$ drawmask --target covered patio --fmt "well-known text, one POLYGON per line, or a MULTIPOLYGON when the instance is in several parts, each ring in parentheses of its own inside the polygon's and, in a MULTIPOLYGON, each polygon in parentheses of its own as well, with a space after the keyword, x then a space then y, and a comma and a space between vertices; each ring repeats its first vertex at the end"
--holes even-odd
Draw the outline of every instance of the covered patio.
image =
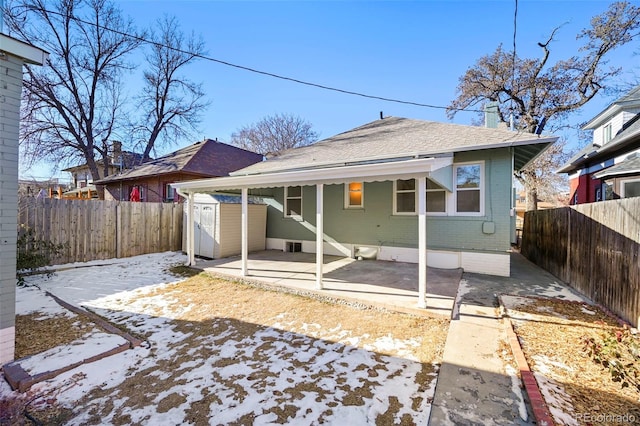
MULTIPOLYGON (((324 291, 332 278, 324 274, 333 271, 330 264, 325 270, 325 243, 332 245, 336 239, 324 233, 324 186, 335 184, 343 184, 355 181, 364 182, 391 181, 401 179, 415 179, 417 196, 418 260, 412 267, 417 270, 413 282, 417 283, 417 291, 412 293, 414 306, 423 309, 428 308, 427 297, 427 234, 426 198, 427 176, 445 188, 453 188, 452 164, 452 155, 442 157, 410 158, 402 157, 394 161, 351 164, 347 163, 337 166, 254 174, 240 174, 227 177, 181 182, 172 184, 178 194, 187 200, 186 221, 191 224, 194 216, 194 193, 212 193, 228 191, 240 191, 242 203, 241 218, 241 255, 239 261, 239 274, 244 277, 250 276, 253 265, 249 265, 248 240, 248 205, 249 189, 285 187, 293 182, 301 186, 315 186, 315 223, 312 228, 316 238, 315 245, 315 262, 313 262, 313 280, 309 280, 310 285, 315 282, 315 289, 324 291)), ((194 248, 194 225, 188 225, 186 238, 187 252, 189 258, 188 265, 192 266, 196 264, 194 248)), ((302 272, 311 273, 305 266, 302 272)), ((399 262, 387 262, 396 266, 399 262)))
POLYGON ((244 276, 241 256, 212 260, 196 259, 195 268, 217 275, 265 284, 276 288, 281 287, 294 292, 309 293, 351 302, 421 315, 425 314, 450 318, 462 273, 462 269, 446 269, 427 268, 428 285, 426 296, 426 308, 418 308, 415 303, 418 296, 418 265, 410 263, 373 260, 357 260, 353 258, 323 255, 323 290, 318 290, 316 286, 316 255, 312 253, 286 252, 275 250, 267 250, 248 254, 248 274, 244 276))

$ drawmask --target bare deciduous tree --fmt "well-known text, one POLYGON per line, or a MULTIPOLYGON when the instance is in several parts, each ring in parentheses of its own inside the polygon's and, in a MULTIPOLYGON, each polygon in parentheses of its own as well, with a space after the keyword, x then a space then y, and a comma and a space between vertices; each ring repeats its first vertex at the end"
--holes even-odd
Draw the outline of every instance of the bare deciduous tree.
POLYGON ((179 73, 188 65, 204 54, 204 41, 192 34, 186 39, 174 17, 166 17, 157 22, 158 32, 150 31, 152 42, 146 55, 147 67, 144 73, 144 85, 142 93, 138 98, 137 106, 140 113, 140 120, 133 128, 134 143, 143 149, 143 160, 147 160, 159 141, 167 144, 183 138, 189 137, 200 121, 201 114, 208 104, 204 100, 202 85, 190 81, 179 73))
POLYGON ((266 155, 274 154, 292 148, 309 145, 316 141, 318 137, 318 133, 312 130, 312 125, 300 117, 286 114, 276 114, 264 118, 258 122, 248 126, 242 127, 231 135, 231 143, 239 147, 255 152, 266 155))
POLYGON ((139 46, 138 39, 127 37, 123 33, 136 34, 132 22, 123 18, 119 10, 106 0, 59 0, 55 1, 33 0, 24 0, 7 3, 6 23, 13 35, 49 52, 49 62, 43 67, 25 67, 24 96, 20 139, 23 158, 31 162, 43 159, 55 164, 69 164, 73 161, 85 160, 95 180, 99 175, 96 161, 101 157, 108 160, 108 142, 116 128, 122 105, 120 78, 123 72, 131 68, 126 59, 128 54, 139 46))
MULTIPOLYGON (((542 57, 538 59, 526 59, 518 57, 499 46, 493 54, 482 57, 459 80, 456 99, 450 103, 448 114, 451 119, 456 114, 456 110, 479 106, 490 101, 498 102, 498 113, 501 120, 507 122, 512 113, 516 118, 516 128, 521 131, 540 134, 544 129, 558 130, 569 114, 583 106, 603 88, 608 78, 618 75, 621 69, 605 67, 605 57, 610 51, 631 41, 638 33, 640 26, 640 8, 628 2, 613 2, 605 12, 592 18, 590 27, 581 31, 576 38, 585 40, 579 55, 550 64, 551 44, 559 27, 554 30, 548 39, 538 44, 542 51, 542 57)), ((527 190, 528 210, 537 208, 538 189, 561 163, 556 150, 550 150, 526 169, 515 175, 527 190), (544 165, 546 170, 535 169, 544 165)))

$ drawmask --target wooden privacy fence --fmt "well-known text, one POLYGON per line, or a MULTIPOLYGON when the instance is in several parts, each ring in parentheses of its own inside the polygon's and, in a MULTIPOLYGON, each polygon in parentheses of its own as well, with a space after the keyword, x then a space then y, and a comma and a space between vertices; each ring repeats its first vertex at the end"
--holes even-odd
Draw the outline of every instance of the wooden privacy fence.
POLYGON ((594 301, 606 307, 637 328, 640 321, 640 198, 630 198, 547 210, 533 211, 525 213, 521 253, 530 260, 553 274, 594 301))
POLYGON ((127 257, 149 253, 182 250, 182 225, 183 209, 181 204, 114 201, 40 199, 26 197, 19 200, 19 225, 28 227, 34 231, 36 238, 65 245, 62 255, 52 260, 52 264, 58 264, 103 259, 127 257))

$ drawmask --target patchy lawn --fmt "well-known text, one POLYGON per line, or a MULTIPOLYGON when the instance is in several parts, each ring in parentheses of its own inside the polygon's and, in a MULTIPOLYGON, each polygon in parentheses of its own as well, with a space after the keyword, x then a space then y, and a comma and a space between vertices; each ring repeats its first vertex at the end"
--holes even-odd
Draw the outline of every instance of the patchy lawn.
MULTIPOLYGON (((448 328, 448 321, 371 309, 352 304, 271 291, 200 274, 179 282, 127 287, 123 290, 88 299, 85 290, 82 304, 120 327, 146 339, 146 345, 78 368, 33 388, 34 393, 49 393, 48 401, 72 409, 69 424, 193 423, 200 424, 296 423, 301 424, 427 424, 435 382, 448 328)), ((73 298, 72 290, 65 290, 65 271, 42 285, 63 299, 73 298)), ((86 328, 72 318, 60 336, 86 328)), ((100 283, 90 284, 100 290, 100 283)), ((50 344, 58 344, 48 337, 50 344)))
POLYGON ((638 424, 640 417, 640 348, 640 341, 613 318, 596 307, 581 303, 561 301, 562 300, 503 296, 502 298, 531 369, 534 373, 552 415, 558 424, 569 425, 610 424, 638 424))

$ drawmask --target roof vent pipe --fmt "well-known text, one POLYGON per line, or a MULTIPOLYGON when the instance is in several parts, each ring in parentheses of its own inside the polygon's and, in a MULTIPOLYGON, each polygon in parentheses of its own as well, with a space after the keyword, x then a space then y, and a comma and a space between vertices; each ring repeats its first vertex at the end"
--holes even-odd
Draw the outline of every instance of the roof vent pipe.
POLYGON ((380 111, 380 118, 381 120, 384 119, 383 111, 380 111))

